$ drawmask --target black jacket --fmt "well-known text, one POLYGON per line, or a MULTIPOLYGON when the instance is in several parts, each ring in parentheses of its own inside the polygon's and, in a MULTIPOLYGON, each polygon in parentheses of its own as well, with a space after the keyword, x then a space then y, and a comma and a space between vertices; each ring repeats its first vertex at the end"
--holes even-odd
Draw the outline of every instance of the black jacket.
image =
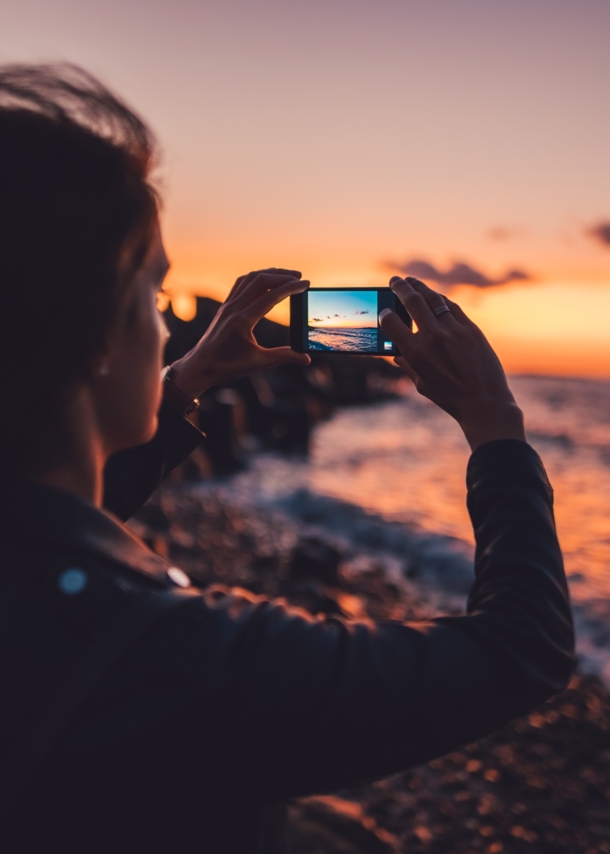
MULTIPOLYGON (((510 440, 485 444, 472 455, 468 468, 468 503, 477 542, 474 580, 466 616, 437 619, 423 625, 313 618, 277 603, 222 588, 208 589, 159 619, 131 645, 97 687, 68 732, 32 780, 9 822, 0 831, 2 852, 176 852, 269 852, 278 850, 276 805, 293 796, 326 791, 385 776, 475 740, 563 688, 573 668, 573 632, 567 591, 552 513, 552 493, 537 454, 526 443, 510 440)), ((0 757, 9 751, 62 678, 117 620, 174 588, 165 561, 152 553, 112 515, 50 487, 13 483, 3 485, 0 536, 3 557, 0 578, 0 757), (76 569, 86 583, 66 588, 66 571, 76 569)), ((200 434, 174 414, 165 410, 157 437, 145 448, 121 454, 110 464, 106 503, 125 518, 154 488, 159 477, 198 444, 200 434)))

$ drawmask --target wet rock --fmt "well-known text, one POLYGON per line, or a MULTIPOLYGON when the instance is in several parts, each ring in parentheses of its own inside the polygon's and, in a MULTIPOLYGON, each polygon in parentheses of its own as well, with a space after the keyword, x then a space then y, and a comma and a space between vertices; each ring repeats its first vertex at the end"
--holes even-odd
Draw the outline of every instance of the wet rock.
POLYGON ((239 394, 234 389, 220 388, 213 394, 203 396, 197 415, 198 426, 206 435, 204 446, 209 457, 215 474, 221 475, 232 474, 244 468, 244 454, 240 442, 240 433, 243 434, 243 403, 239 394))
POLYGON ((341 558, 340 552, 324 541, 314 537, 302 539, 297 545, 293 552, 289 570, 290 577, 295 580, 314 579, 328 585, 335 586, 338 581, 338 569, 341 558))

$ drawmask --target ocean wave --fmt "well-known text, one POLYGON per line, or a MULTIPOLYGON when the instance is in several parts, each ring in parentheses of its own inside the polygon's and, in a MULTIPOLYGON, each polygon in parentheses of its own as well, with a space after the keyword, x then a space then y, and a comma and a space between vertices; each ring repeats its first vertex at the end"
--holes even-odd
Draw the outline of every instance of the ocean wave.
POLYGON ((377 352, 378 333, 376 328, 355 328, 309 327, 308 332, 308 341, 310 349, 344 352, 377 352))
POLYGON ((416 579, 428 585, 436 585, 445 592, 466 594, 473 580, 473 551, 471 545, 457 538, 420 531, 403 523, 391 522, 356 505, 327 496, 313 493, 306 488, 300 488, 290 495, 273 502, 276 509, 281 510, 295 520, 341 538, 355 548, 369 553, 378 552, 386 553, 404 561, 403 572, 411 580, 416 579))
POLYGON ((601 678, 610 687, 610 602, 603 600, 590 600, 578 602, 573 604, 576 636, 576 649, 579 662, 579 668, 581 672, 595 675, 601 678))

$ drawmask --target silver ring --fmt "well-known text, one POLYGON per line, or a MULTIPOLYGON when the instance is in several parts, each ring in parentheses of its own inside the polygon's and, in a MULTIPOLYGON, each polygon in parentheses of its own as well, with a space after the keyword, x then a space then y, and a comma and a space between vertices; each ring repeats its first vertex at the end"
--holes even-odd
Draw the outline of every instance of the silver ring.
POLYGON ((444 303, 443 304, 434 309, 433 310, 433 314, 437 317, 439 317, 442 313, 446 312, 450 312, 450 308, 444 303))

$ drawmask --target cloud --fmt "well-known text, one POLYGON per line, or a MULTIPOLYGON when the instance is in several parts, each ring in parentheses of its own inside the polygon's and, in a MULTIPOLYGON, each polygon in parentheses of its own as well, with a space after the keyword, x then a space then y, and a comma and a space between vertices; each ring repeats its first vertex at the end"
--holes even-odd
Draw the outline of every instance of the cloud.
POLYGON ((356 315, 366 315, 370 313, 369 310, 362 310, 360 311, 358 310, 353 313, 356 315))
POLYGON ((402 264, 398 263, 388 264, 391 269, 396 269, 404 275, 408 275, 425 280, 430 280, 448 289, 461 285, 469 285, 479 288, 486 288, 503 285, 515 281, 530 281, 531 277, 527 272, 517 269, 507 271, 504 275, 497 278, 491 278, 468 264, 463 262, 454 263, 448 270, 442 271, 423 259, 413 259, 402 264))
POLYGON ((587 229, 586 233, 606 246, 610 246, 610 221, 603 221, 587 229))
POLYGON ((312 321, 315 322, 322 322, 323 320, 323 318, 312 318, 312 321))

